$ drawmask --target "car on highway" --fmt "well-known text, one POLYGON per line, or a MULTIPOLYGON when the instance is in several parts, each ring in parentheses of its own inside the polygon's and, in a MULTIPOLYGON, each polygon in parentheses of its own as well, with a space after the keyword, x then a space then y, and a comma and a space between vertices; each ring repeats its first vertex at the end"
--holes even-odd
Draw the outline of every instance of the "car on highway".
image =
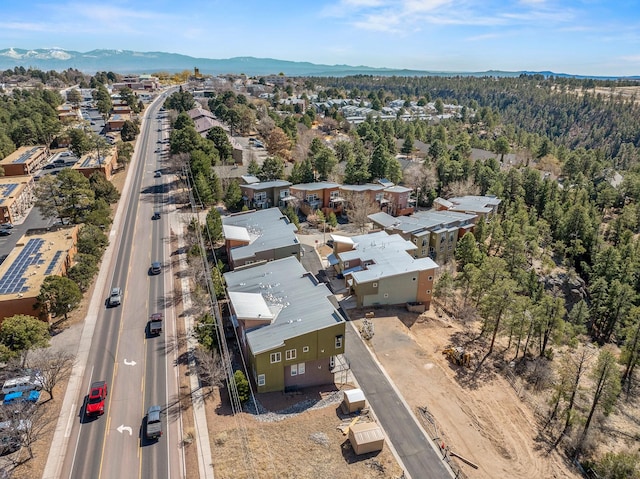
POLYGON ((162 174, 160 170, 156 170, 154 174, 154 177, 157 178, 162 176, 162 174))
POLYGON ((95 381, 91 386, 86 406, 86 416, 93 416, 104 414, 105 402, 107 395, 107 385, 106 381, 95 381))
POLYGON ((155 275, 160 274, 162 269, 161 264, 160 262, 156 261, 154 262, 152 262, 150 270, 151 270, 151 274, 155 275))
POLYGON ((122 298, 122 292, 120 287, 116 287, 112 288, 111 293, 108 300, 108 305, 111 307, 117 306, 121 304, 122 298))
POLYGON ((158 405, 154 405, 149 407, 146 418, 145 425, 145 437, 149 440, 156 440, 162 436, 162 426, 160 412, 161 414, 161 407, 158 405))
POLYGON ((161 218, 161 216, 160 212, 156 211, 156 213, 155 211, 152 217, 152 220, 157 220, 161 218))

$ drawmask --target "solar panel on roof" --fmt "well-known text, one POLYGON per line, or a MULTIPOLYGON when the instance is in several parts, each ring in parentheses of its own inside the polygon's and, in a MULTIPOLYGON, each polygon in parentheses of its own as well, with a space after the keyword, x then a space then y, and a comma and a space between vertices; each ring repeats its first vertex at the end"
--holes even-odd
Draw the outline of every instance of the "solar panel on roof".
POLYGON ((14 164, 24 163, 29 159, 36 150, 38 150, 38 147, 34 147, 24 153, 17 159, 12 163, 16 163, 14 164))
POLYGON ((38 264, 39 260, 42 255, 39 251, 45 242, 42 238, 32 238, 27 243, 11 265, 0 279, 0 294, 9 294, 29 291, 28 287, 24 287, 27 280, 24 275, 29 266, 38 264))
POLYGON ((59 259, 63 252, 61 251, 57 251, 54 256, 52 260, 47 268, 45 272, 45 275, 49 275, 55 268, 59 259))

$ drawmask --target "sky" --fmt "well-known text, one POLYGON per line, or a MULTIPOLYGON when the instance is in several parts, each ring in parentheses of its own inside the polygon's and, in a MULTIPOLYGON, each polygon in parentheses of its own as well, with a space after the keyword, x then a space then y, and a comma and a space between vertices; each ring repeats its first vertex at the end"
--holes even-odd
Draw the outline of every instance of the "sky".
POLYGON ((0 48, 58 48, 83 52, 98 49, 118 49, 144 52, 159 51, 215 59, 247 56, 324 64, 400 68, 445 72, 510 71, 549 71, 579 75, 620 76, 640 75, 640 2, 636 0, 264 0, 111 0, 107 1, 43 0, 4 0, 0 22, 0 48))

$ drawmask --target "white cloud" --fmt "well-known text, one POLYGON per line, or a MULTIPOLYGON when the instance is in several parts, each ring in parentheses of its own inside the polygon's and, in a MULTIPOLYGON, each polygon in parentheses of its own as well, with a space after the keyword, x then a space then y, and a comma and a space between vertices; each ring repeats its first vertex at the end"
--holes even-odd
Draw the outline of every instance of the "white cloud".
POLYGON ((541 25, 547 28, 554 26, 567 24, 576 19, 577 11, 564 7, 550 5, 547 0, 514 0, 497 4, 481 0, 340 0, 329 5, 322 11, 322 15, 341 18, 357 28, 377 31, 396 32, 403 32, 415 26, 442 25, 493 26, 502 25, 541 25))

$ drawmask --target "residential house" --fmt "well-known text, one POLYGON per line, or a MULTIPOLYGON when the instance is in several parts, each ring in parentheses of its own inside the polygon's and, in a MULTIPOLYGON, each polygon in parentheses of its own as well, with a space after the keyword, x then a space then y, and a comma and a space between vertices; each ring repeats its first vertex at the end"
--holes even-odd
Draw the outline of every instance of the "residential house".
POLYGON ((47 162, 49 151, 45 146, 22 146, 10 154, 0 161, 0 167, 3 168, 5 176, 17 176, 30 175, 43 167, 47 162))
POLYGON ((222 218, 223 232, 230 268, 234 270, 257 263, 262 263, 293 256, 300 259, 301 245, 295 234, 298 228, 276 207, 267 209, 240 213, 228 216, 222 218))
POLYGON ((390 234, 399 234, 405 239, 412 242, 417 248, 414 253, 415 258, 429 257, 440 263, 446 262, 453 258, 458 239, 468 232, 472 231, 478 215, 447 211, 428 210, 417 212, 410 216, 395 217, 383 212, 374 213, 367 217, 373 222, 375 228, 380 228, 390 234))
POLYGON ((28 175, 22 176, 14 176, 0 177, 0 223, 12 223, 18 219, 27 215, 34 203, 35 198, 34 193, 34 180, 32 176, 28 175))
POLYGON ((464 213, 475 214, 487 221, 489 221, 497 212, 501 200, 494 196, 481 196, 469 195, 471 196, 456 197, 446 200, 442 198, 436 198, 434 201, 434 208, 438 210, 445 210, 464 213))
POLYGON ((287 200, 291 198, 289 189, 291 183, 284 180, 274 180, 272 181, 260 182, 248 184, 241 184, 240 188, 242 192, 244 204, 251 209, 266 209, 275 206, 284 207, 287 200))
POLYGON ((18 242, 14 248, 0 265, 0 321, 8 317, 18 314, 41 316, 45 319, 49 318, 48 312, 40 310, 36 297, 40 294, 41 285, 46 277, 52 275, 65 275, 73 263, 76 250, 78 226, 73 227, 51 228, 46 230, 28 231, 18 242))
POLYGON ((300 388, 332 383, 336 355, 343 355, 345 346, 345 321, 330 299, 332 293, 300 264, 296 258, 288 257, 266 264, 224 274, 232 315, 231 319, 237 329, 247 366, 258 393, 294 390, 300 388))
POLYGON ((339 214, 343 211, 345 199, 340 196, 340 185, 336 183, 326 182, 317 182, 313 183, 303 183, 290 186, 291 196, 297 199, 297 205, 301 212, 306 215, 312 214, 317 210, 321 210, 326 216, 331 212, 339 214))
POLYGON ((359 307, 364 307, 410 303, 423 303, 428 310, 431 301, 435 272, 438 266, 431 258, 414 258, 416 245, 397 234, 390 235, 383 231, 351 237, 331 234, 331 238, 334 242, 334 253, 330 254, 327 259, 344 278, 359 307))

